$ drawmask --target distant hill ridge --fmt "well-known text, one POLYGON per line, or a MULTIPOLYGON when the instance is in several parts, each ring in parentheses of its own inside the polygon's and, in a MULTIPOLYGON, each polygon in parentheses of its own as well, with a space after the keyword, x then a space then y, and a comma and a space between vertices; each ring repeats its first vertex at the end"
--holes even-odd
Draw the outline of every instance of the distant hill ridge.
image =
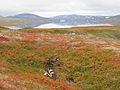
POLYGON ((26 19, 31 19, 38 20, 41 19, 39 20, 43 19, 47 19, 49 18, 42 17, 34 14, 26 13, 22 13, 24 14, 20 14, 13 16, 8 16, 8 18, 13 18, 26 19))
POLYGON ((97 16, 83 15, 78 15, 72 14, 74 15, 65 15, 55 16, 54 19, 57 19, 62 20, 62 24, 64 20, 64 23, 68 23, 71 22, 71 24, 74 24, 72 25, 77 24, 75 25, 79 24, 77 25, 82 24, 96 24, 100 23, 100 19, 101 20, 107 19, 105 18, 109 16, 97 16))
POLYGON ((117 16, 110 16, 110 17, 103 20, 101 21, 104 22, 111 24, 115 26, 120 26, 120 15, 115 15, 117 16))
POLYGON ((16 16, 1 17, 0 18, 3 18, 1 19, 5 18, 8 19, 6 18, 11 18, 11 20, 14 19, 18 19, 23 20, 21 19, 26 20, 42 20, 47 23, 55 23, 63 25, 80 25, 87 24, 85 25, 92 24, 109 24, 117 26, 120 26, 120 15, 112 16, 99 16, 85 15, 79 15, 75 14, 65 15, 60 15, 49 18, 44 17, 37 15, 29 13, 21 13, 23 14, 14 15, 16 16))
POLYGON ((1 16, 0 17, 0 26, 14 26, 23 25, 37 23, 46 23, 50 21, 46 18, 42 17, 41 17, 37 15, 31 14, 17 14, 19 15, 5 17, 1 16))

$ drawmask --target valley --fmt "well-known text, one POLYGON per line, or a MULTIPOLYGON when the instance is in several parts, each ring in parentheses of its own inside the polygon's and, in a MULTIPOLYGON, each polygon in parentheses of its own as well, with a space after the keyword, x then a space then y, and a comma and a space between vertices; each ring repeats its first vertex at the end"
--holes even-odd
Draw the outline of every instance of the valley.
POLYGON ((37 15, 29 13, 23 13, 21 14, 20 14, 12 16, 8 16, 6 17, 0 16, 0 26, 16 26, 22 28, 27 28, 31 27, 35 28, 35 27, 44 25, 45 24, 53 24, 61 26, 65 27, 64 26, 72 27, 83 26, 85 25, 86 26, 97 26, 101 25, 106 26, 120 26, 119 21, 120 23, 120 15, 108 16, 100 16, 84 15, 78 15, 74 14, 68 15, 62 15, 46 18, 48 17, 44 17, 37 15))

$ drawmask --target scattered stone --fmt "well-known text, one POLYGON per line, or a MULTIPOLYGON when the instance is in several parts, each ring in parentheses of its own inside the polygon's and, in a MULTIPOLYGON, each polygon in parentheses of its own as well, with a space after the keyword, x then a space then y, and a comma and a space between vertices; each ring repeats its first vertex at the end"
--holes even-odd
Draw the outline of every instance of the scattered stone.
POLYGON ((44 75, 51 78, 51 79, 56 80, 57 78, 55 71, 52 69, 47 69, 49 70, 45 71, 44 75))
POLYGON ((67 77, 66 79, 69 84, 70 84, 74 83, 74 79, 71 77, 67 77))
POLYGON ((49 57, 45 63, 44 62, 45 67, 45 71, 44 75, 51 78, 52 79, 56 80, 57 78, 56 72, 55 71, 57 66, 60 66, 60 59, 57 57, 50 57, 50 59, 49 57))

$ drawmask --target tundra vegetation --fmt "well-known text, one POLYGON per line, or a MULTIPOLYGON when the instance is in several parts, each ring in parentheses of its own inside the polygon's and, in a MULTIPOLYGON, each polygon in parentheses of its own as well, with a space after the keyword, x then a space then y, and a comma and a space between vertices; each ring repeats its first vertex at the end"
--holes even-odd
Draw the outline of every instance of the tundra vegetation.
POLYGON ((0 89, 5 89, 11 90, 18 89, 25 90, 25 89, 32 90, 30 89, 37 90, 92 90, 120 90, 120 40, 119 42, 120 34, 120 27, 104 26, 97 26, 95 27, 83 27, 55 29, 43 29, 27 28, 23 29, 15 30, 4 29, 0 31, 0 89), (51 79, 50 75, 53 75, 51 79), (49 73, 52 72, 52 74, 49 73))

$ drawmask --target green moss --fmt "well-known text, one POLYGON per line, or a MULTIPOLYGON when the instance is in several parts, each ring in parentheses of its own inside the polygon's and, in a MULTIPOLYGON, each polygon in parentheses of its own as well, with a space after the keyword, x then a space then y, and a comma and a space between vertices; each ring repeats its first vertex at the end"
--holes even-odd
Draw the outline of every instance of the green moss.
POLYGON ((15 65, 10 65, 10 69, 13 69, 11 70, 16 71, 22 73, 32 72, 41 73, 41 68, 32 67, 30 66, 19 65, 13 64, 15 65))
POLYGON ((10 28, 0 26, 0 30, 6 30, 7 29, 8 30, 10 28))
POLYGON ((50 30, 33 30, 29 29, 31 30, 27 29, 20 29, 19 31, 30 33, 47 33, 60 34, 69 34, 73 33, 77 34, 81 34, 81 32, 76 30, 68 30, 70 29, 66 30, 67 29, 63 30, 56 29, 50 30))
POLYGON ((105 38, 103 37, 107 38, 120 39, 120 31, 118 30, 99 30, 95 29, 97 30, 86 30, 85 32, 89 34, 90 34, 100 37, 102 37, 105 38))

